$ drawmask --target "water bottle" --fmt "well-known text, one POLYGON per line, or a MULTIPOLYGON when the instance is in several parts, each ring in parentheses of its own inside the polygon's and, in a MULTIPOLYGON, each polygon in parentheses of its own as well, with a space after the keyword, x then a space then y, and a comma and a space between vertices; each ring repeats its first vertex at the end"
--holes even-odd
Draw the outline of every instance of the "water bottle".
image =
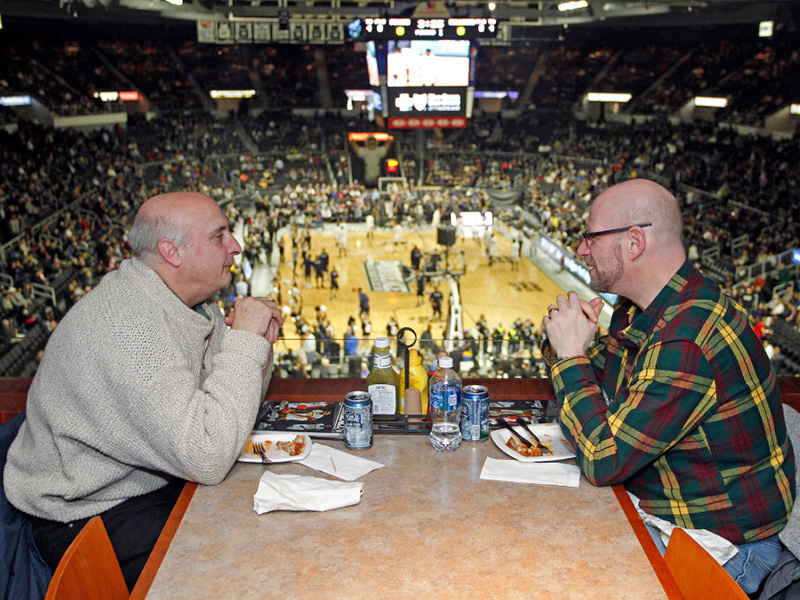
POLYGON ((430 379, 429 390, 430 400, 429 411, 431 416, 432 426, 430 437, 431 443, 436 451, 449 450, 456 450, 461 443, 460 422, 462 399, 462 382, 460 377, 452 368, 452 357, 447 356, 439 358, 437 369, 430 379))

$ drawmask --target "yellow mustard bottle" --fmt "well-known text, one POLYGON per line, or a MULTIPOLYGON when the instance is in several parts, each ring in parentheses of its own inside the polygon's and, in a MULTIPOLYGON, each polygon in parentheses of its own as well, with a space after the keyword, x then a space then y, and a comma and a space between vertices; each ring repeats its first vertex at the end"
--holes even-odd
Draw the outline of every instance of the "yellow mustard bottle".
MULTIPOLYGON (((413 348, 409 350, 408 364, 409 374, 409 387, 419 389, 421 398, 422 410, 422 414, 427 414, 428 410, 429 394, 428 395, 429 376, 422 364, 422 359, 417 350, 413 348)), ((405 393, 406 369, 404 368, 400 374, 400 384, 402 397, 400 406, 401 414, 405 414, 405 393)))

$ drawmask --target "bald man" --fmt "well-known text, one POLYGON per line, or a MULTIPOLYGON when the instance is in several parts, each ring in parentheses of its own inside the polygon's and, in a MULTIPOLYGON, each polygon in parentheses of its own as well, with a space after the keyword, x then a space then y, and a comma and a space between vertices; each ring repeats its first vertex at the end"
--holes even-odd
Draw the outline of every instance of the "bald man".
POLYGON ((587 479, 596 486, 622 483, 639 501, 639 508, 658 543, 676 526, 687 529, 708 548, 718 548, 716 555, 747 593, 754 592, 781 552, 777 534, 784 528, 794 500, 795 464, 784 421, 775 373, 743 310, 687 261, 681 238, 682 220, 678 202, 668 190, 649 180, 633 180, 609 188, 593 201, 584 238, 577 251, 589 269, 592 290, 620 295, 607 335, 595 342, 602 299, 581 300, 574 291, 558 297, 543 321, 549 342, 550 375, 557 397, 562 431, 576 448, 577 460, 587 479))
POLYGON ((267 298, 239 298, 232 315, 224 319, 211 297, 230 282, 232 262, 242 249, 232 236, 223 213, 212 199, 199 193, 168 193, 151 198, 142 205, 128 236, 133 256, 108 275, 69 311, 50 338, 27 398, 27 417, 8 454, 4 483, 9 501, 30 517, 38 548, 53 569, 71 542, 91 516, 101 515, 121 565, 128 587, 132 588, 186 480, 212 485, 222 481, 236 460, 250 432, 272 372, 273 349, 282 320, 278 307, 267 298))

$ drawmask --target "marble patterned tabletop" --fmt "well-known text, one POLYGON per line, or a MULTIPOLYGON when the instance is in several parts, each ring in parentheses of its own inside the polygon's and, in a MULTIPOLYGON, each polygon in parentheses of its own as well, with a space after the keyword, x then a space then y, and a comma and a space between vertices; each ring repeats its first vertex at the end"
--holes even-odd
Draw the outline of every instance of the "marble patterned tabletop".
MULTIPOLYGON (((356 453, 387 465, 366 475, 360 504, 327 512, 272 512, 258 516, 253 510, 253 497, 263 470, 333 478, 295 463, 268 465, 238 463, 221 485, 198 487, 146 598, 153 600, 197 598, 234 599, 320 599, 363 600, 520 598, 616 600, 662 599, 667 597, 611 489, 594 487, 582 478, 578 488, 551 487, 478 479, 486 457, 511 460, 490 441, 463 445, 455 452, 435 453, 425 436, 376 436, 373 448, 356 453)), ((345 451, 343 442, 319 439, 322 443, 345 451)))

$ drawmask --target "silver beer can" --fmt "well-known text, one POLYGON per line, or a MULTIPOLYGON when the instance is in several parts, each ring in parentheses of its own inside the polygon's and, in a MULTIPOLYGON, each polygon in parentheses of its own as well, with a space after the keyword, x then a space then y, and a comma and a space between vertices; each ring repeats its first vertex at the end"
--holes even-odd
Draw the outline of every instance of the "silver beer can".
POLYGON ((475 385, 468 385, 462 389, 461 436, 464 441, 478 442, 485 441, 489 436, 489 397, 488 390, 485 386, 475 385))
POLYGON ((362 391, 356 391, 346 394, 344 404, 344 440, 347 448, 355 450, 369 449, 373 444, 373 429, 372 425, 373 407, 370 393, 362 391))

